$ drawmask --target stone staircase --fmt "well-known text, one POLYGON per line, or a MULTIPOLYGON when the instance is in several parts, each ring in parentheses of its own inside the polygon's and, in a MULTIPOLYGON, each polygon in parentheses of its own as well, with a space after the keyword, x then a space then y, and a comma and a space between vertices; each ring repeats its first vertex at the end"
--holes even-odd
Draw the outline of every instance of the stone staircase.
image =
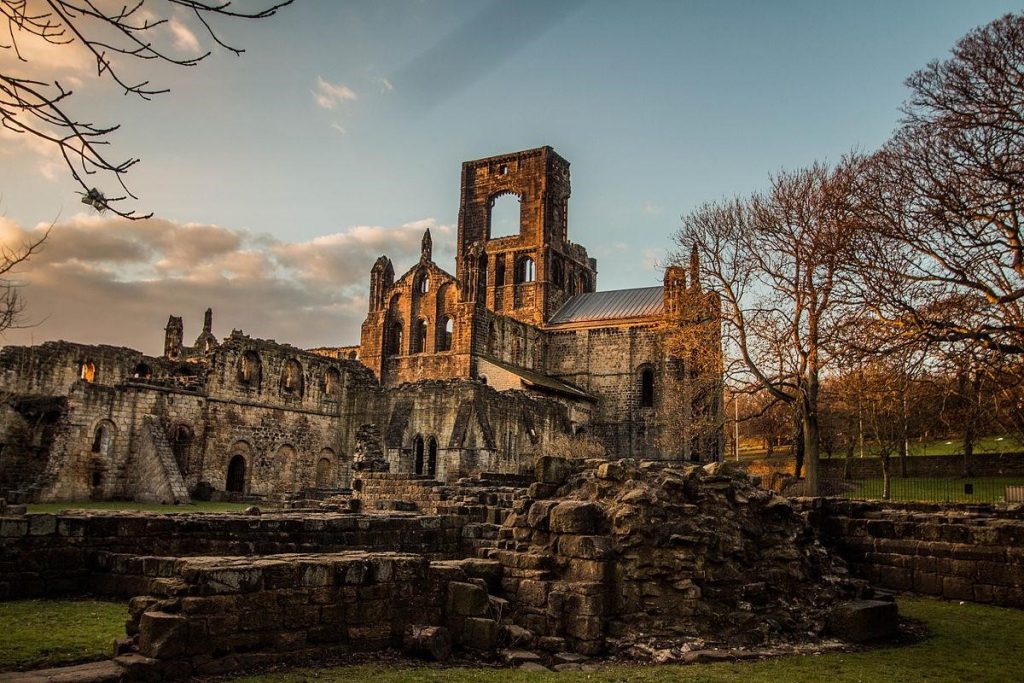
MULTIPOLYGON (((385 472, 361 472, 353 482, 353 498, 363 512, 384 511, 404 511, 455 517, 464 520, 462 540, 468 556, 479 556, 485 549, 495 547, 501 526, 512 510, 517 500, 526 496, 526 491, 533 478, 526 476, 486 473, 457 480, 454 484, 444 484, 425 476, 385 472)), ((341 504, 340 499, 333 499, 333 504, 341 504)))
MULTIPOLYGON (((145 445, 152 448, 152 453, 156 458, 160 488, 167 487, 174 504, 186 504, 190 502, 190 497, 180 471, 171 446, 166 437, 164 429, 157 420, 147 417, 144 421, 143 430, 150 443, 145 445)), ((157 483, 151 479, 149 483, 157 483)), ((152 468, 148 471, 152 473, 152 468)))

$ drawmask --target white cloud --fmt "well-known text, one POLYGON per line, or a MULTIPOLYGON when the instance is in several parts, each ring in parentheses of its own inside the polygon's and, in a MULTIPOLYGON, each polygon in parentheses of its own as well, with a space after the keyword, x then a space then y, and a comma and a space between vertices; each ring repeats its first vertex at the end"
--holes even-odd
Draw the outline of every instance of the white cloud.
POLYGON ((393 84, 386 78, 381 77, 381 78, 376 79, 376 82, 379 83, 381 89, 381 93, 390 92, 394 90, 393 84))
POLYGON ((343 84, 333 84, 325 80, 322 76, 318 76, 317 80, 316 89, 312 91, 316 104, 322 108, 334 110, 338 104, 347 101, 353 101, 358 99, 358 95, 351 89, 343 84))
POLYGON ((197 38, 190 28, 176 18, 173 18, 168 21, 167 27, 173 35, 175 40, 174 44, 177 49, 184 52, 197 53, 200 49, 200 45, 197 38))
POLYGON ((347 133, 346 129, 337 122, 333 122, 330 127, 338 132, 343 135, 347 133))
POLYGON ((654 215, 658 215, 662 213, 662 207, 654 205, 653 201, 647 200, 644 204, 642 208, 642 212, 646 214, 654 215))
MULTIPOLYGON (((22 290, 29 320, 38 326, 8 331, 1 341, 13 344, 38 343, 49 338, 127 346, 158 354, 162 344, 162 328, 169 314, 186 316, 186 333, 198 335, 202 311, 209 306, 215 310, 215 333, 222 338, 236 327, 258 337, 271 338, 303 347, 357 343, 360 325, 365 316, 369 271, 376 257, 387 252, 400 273, 417 261, 423 230, 432 230, 436 261, 451 270, 455 229, 429 218, 395 227, 362 225, 306 241, 288 242, 271 236, 206 224, 180 223, 159 219, 130 222, 115 217, 79 214, 54 226, 42 252, 32 258, 16 276, 27 286, 22 290)), ((0 216, 0 243, 13 246, 42 233, 46 226, 28 229, 0 216)))

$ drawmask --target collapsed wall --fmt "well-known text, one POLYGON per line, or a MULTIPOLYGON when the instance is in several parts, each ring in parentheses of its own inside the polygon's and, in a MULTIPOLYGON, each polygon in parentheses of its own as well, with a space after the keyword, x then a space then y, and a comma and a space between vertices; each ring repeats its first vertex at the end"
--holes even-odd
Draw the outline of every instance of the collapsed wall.
POLYGON ((866 582, 849 578, 844 562, 829 554, 787 499, 756 487, 746 475, 719 464, 679 468, 631 461, 605 462, 575 472, 568 461, 545 458, 537 469, 541 479, 505 522, 497 548, 486 553, 503 565, 503 586, 513 606, 516 621, 539 637, 563 640, 574 651, 592 654, 645 639, 701 640, 741 645, 820 635, 836 602, 870 595, 866 582))

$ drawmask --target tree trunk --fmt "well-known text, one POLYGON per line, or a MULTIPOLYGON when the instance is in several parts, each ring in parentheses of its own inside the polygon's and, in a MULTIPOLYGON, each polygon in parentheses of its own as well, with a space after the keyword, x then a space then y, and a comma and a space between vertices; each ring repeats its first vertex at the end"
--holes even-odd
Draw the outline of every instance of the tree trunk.
POLYGON ((883 480, 882 500, 889 500, 891 496, 891 478, 890 457, 887 452, 881 455, 881 459, 883 480))
POLYGON ((908 413, 907 394, 910 389, 904 388, 902 403, 901 440, 900 445, 899 455, 900 477, 905 479, 907 475, 908 437, 908 422, 909 418, 908 413))
POLYGON ((819 428, 816 411, 812 408, 805 405, 801 411, 802 415, 804 451, 803 455, 807 493, 811 496, 817 496, 819 492, 818 464, 819 460, 819 428))
POLYGON ((792 441, 793 445, 794 465, 794 475, 799 479, 804 468, 805 450, 805 433, 801 410, 798 403, 794 404, 793 423, 793 436, 792 441))
POLYGON ((847 447, 846 456, 844 463, 843 478, 845 480, 850 480, 850 468, 855 446, 854 442, 850 441, 847 447))

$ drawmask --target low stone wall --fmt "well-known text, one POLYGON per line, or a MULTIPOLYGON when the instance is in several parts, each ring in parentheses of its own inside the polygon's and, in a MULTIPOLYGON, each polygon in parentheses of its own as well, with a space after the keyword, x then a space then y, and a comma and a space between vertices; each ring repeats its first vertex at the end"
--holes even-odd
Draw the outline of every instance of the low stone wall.
POLYGON ((331 552, 356 549, 413 552, 435 559, 462 557, 461 538, 465 519, 457 515, 435 516, 408 514, 275 513, 266 515, 106 513, 83 512, 58 515, 38 514, 0 518, 0 600, 103 590, 105 584, 117 589, 116 595, 126 594, 117 584, 93 580, 93 575, 107 572, 102 553, 131 557, 184 557, 202 555, 232 555, 255 556, 296 552, 331 552))
POLYGON ((347 552, 332 554, 288 554, 261 558, 201 557, 176 560, 171 576, 151 581, 150 594, 134 598, 129 605, 128 640, 119 644, 120 655, 115 660, 126 668, 131 679, 180 678, 221 673, 259 664, 340 652, 372 650, 401 645, 415 627, 443 628, 443 636, 466 648, 491 649, 497 644, 500 624, 490 613, 500 611, 486 591, 487 582, 472 575, 481 563, 431 562, 416 554, 347 552))
POLYGON ((980 505, 906 504, 852 501, 831 498, 827 499, 805 499, 800 503, 809 510, 808 517, 821 534, 824 542, 847 561, 852 573, 878 587, 1010 607, 1024 607, 1024 510, 980 505))

